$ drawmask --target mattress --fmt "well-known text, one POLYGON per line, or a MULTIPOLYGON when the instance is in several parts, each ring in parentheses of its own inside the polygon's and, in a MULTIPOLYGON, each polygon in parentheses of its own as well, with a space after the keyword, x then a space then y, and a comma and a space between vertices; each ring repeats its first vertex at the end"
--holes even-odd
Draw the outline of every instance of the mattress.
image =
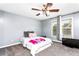
MULTIPOLYGON (((52 43, 51 39, 47 38, 43 38, 46 40, 44 41, 39 43, 34 45, 35 44, 29 43, 29 40, 32 40, 29 38, 23 38, 24 42, 24 44, 23 42, 24 46, 31 50, 35 50, 48 44, 52 43)), ((36 37, 34 38, 38 38, 40 37, 36 37)))

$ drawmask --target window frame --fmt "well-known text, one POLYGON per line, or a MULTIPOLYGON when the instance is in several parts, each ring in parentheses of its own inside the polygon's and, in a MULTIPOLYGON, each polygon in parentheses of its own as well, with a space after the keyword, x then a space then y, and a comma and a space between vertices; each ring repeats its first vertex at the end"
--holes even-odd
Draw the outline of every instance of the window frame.
POLYGON ((55 20, 51 21, 51 38, 52 37, 56 39, 57 38, 57 34, 55 35, 53 35, 53 30, 52 32, 53 28, 52 27, 55 26, 53 25, 57 23, 54 23, 58 21, 57 20, 56 18, 55 20))
POLYGON ((65 19, 64 17, 62 21, 61 19, 61 26, 60 30, 62 31, 62 38, 63 36, 62 26, 62 22, 67 20, 67 22, 70 18, 71 20, 71 26, 72 24, 71 29, 71 38, 73 38, 74 37, 73 32, 74 34, 73 29, 73 17, 66 17, 65 19))
POLYGON ((56 19, 52 20, 51 23, 51 37, 57 39, 57 35, 55 36, 53 36, 52 28, 53 30, 52 26, 53 27, 52 23, 53 25, 53 22, 57 22, 57 27, 58 25, 58 20, 59 20, 59 25, 60 23, 59 28, 60 28, 59 31, 60 31, 59 40, 62 40, 63 36, 61 35, 63 34, 62 31, 62 21, 67 19, 71 19, 72 21, 71 25, 72 23, 71 31, 71 38, 74 38, 74 34, 73 21, 73 17, 66 17, 62 16, 64 17, 60 16, 60 21, 59 19, 56 19))

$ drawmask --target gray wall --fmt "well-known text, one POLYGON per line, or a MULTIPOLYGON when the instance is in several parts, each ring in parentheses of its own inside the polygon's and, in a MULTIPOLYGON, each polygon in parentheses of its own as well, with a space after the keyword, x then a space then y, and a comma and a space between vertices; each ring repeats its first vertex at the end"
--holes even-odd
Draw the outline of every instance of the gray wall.
POLYGON ((58 19, 56 18, 51 18, 53 19, 43 20, 42 23, 42 35, 46 35, 47 37, 51 38, 51 23, 52 21, 58 19))
POLYGON ((23 36, 23 32, 26 31, 34 31, 40 34, 41 32, 41 22, 37 20, 26 17, 13 14, 7 12, 1 11, 0 12, 0 21, 2 18, 3 22, 4 23, 0 23, 0 47, 3 46, 16 43, 17 42, 17 38, 22 37, 23 36))
MULTIPOLYGON (((40 21, 26 17, 22 16, 9 13, 8 12, 0 11, 0 47, 3 46, 16 43, 17 42, 17 38, 24 36, 23 35, 23 31, 29 31, 27 30, 32 31, 34 31, 39 33, 40 35, 42 32, 42 35, 46 35, 47 37, 52 38, 51 35, 51 23, 52 21, 57 19, 58 18, 54 18, 46 20, 40 21)), ((76 14, 68 15, 62 17, 61 19, 72 17, 73 17, 73 25, 74 29, 73 27, 74 32, 73 30, 74 34, 74 38, 79 39, 79 34, 78 36, 79 32, 79 13, 76 14)))
MULTIPOLYGON (((77 13, 75 14, 62 16, 61 19, 63 20, 65 18, 69 18, 73 17, 73 35, 74 33, 73 38, 79 39, 79 13, 77 13)), ((46 37, 52 38, 51 35, 51 21, 55 19, 56 19, 58 18, 54 18, 50 19, 42 21, 42 34, 48 36, 46 37)))

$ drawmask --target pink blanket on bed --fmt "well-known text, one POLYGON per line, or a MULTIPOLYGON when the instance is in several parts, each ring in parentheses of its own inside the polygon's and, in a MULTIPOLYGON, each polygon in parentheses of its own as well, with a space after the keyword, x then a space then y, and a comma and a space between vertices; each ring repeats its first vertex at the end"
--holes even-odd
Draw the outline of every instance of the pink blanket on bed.
POLYGON ((31 39, 29 42, 33 44, 36 44, 40 42, 45 41, 45 39, 43 38, 37 38, 35 39, 31 39))

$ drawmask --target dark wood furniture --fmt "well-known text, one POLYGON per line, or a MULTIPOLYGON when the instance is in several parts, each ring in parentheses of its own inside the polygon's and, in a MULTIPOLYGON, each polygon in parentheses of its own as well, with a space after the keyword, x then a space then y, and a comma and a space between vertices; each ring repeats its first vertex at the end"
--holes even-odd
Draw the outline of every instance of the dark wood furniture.
POLYGON ((29 33, 34 33, 34 31, 24 31, 24 37, 29 37, 29 33))
POLYGON ((78 48, 79 48, 79 39, 75 39, 69 38, 62 38, 62 44, 73 48, 73 47, 78 48))

